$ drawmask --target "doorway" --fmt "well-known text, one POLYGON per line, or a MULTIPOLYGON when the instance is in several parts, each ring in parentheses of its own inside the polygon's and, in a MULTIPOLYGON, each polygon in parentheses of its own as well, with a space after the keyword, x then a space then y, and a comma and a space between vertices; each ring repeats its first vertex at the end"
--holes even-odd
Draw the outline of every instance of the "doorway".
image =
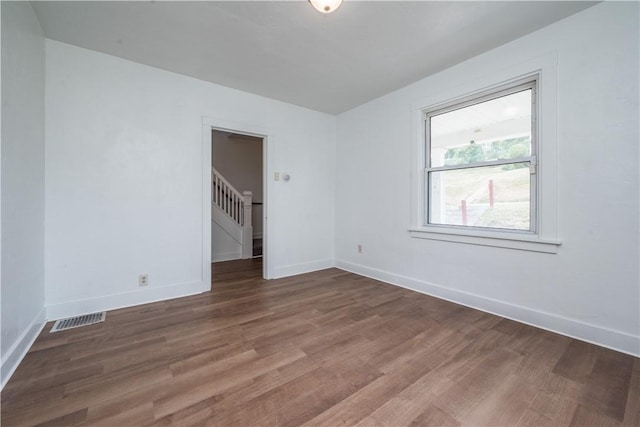
POLYGON ((264 137, 234 131, 211 129, 212 206, 211 241, 211 263, 240 259, 261 258, 265 255, 264 210, 265 200, 264 193, 264 160, 265 144, 264 137))

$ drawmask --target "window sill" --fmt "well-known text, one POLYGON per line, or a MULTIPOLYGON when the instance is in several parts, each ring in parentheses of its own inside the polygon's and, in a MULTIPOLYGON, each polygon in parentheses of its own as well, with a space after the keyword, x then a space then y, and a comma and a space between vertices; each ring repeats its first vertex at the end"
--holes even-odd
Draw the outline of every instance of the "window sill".
POLYGON ((520 250, 556 254, 558 247, 563 243, 560 241, 541 239, 534 235, 523 235, 506 232, 496 231, 474 230, 464 230, 451 228, 429 227, 416 227, 409 229, 410 236, 414 238, 418 238, 451 242, 504 248, 520 250))

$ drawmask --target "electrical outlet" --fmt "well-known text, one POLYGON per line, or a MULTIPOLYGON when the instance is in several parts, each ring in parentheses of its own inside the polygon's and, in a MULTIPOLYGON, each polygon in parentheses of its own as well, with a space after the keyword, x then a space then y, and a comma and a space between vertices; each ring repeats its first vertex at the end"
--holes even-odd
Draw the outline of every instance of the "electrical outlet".
POLYGON ((148 274, 143 274, 139 275, 139 285, 140 287, 149 285, 148 284, 148 274))
POLYGON ((358 244, 357 247, 358 254, 359 253, 363 253, 363 249, 362 244, 358 244))

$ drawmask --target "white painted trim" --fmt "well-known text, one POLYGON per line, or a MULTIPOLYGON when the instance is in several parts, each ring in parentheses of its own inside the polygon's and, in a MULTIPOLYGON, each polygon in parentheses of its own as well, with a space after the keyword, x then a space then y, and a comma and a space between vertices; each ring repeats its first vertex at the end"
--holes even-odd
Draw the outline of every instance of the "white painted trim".
POLYGON ((539 239, 534 234, 528 235, 521 233, 513 233, 494 231, 490 231, 485 234, 480 230, 461 230, 451 227, 441 228, 424 226, 423 228, 411 228, 409 231, 411 237, 451 242, 463 243, 476 245, 497 247, 555 254, 562 242, 539 239))
POLYGON ((635 336, 621 331, 613 330, 562 316, 477 295, 416 279, 341 260, 335 260, 337 268, 421 293, 513 320, 556 333, 635 356, 640 358, 640 336, 635 336))
POLYGON ((211 170, 212 166, 211 161, 212 142, 211 127, 206 124, 206 120, 203 117, 202 133, 203 131, 202 142, 202 175, 203 179, 202 184, 202 218, 201 233, 202 245, 201 276, 202 282, 207 285, 207 290, 211 290, 211 270, 212 248, 211 240, 212 232, 212 193, 211 170))
POLYGON ((271 278, 280 278, 322 270, 334 267, 334 260, 331 259, 321 260, 298 264, 274 268, 274 276, 271 278))
POLYGON ((46 324, 45 317, 45 309, 43 308, 34 318, 28 326, 10 348, 2 359, 0 368, 1 378, 0 390, 2 390, 15 371, 18 367, 46 324))
MULTIPOLYGON (((428 93, 421 99, 417 99, 411 106, 411 131, 412 135, 411 154, 411 184, 410 229, 421 232, 412 233, 411 237, 426 238, 461 243, 483 244, 490 246, 497 246, 487 239, 481 240, 475 238, 471 228, 467 234, 473 238, 464 240, 459 237, 465 233, 454 227, 446 227, 447 232, 427 235, 423 232, 430 227, 424 224, 425 212, 425 137, 424 111, 450 101, 475 96, 529 77, 537 76, 538 111, 535 131, 538 136, 537 151, 537 199, 532 201, 538 211, 535 237, 541 242, 549 242, 555 245, 518 245, 512 249, 533 250, 526 247, 533 247, 549 253, 556 253, 559 240, 557 213, 559 209, 558 192, 558 137, 557 133, 558 99, 558 53, 553 51, 520 63, 497 67, 493 70, 470 80, 453 79, 445 88, 438 88, 439 92, 428 93)), ((486 235, 495 239, 508 239, 502 232, 485 231, 486 235)), ((500 247, 512 248, 512 244, 507 242, 500 247)), ((528 240, 525 232, 521 240, 528 240)))
POLYGON ((242 253, 241 251, 237 251, 235 252, 229 252, 217 254, 214 254, 211 261, 212 263, 219 262, 234 260, 242 259, 242 253))
MULTIPOLYGON (((208 283, 199 281, 159 287, 149 287, 137 290, 104 296, 49 304, 45 307, 47 320, 57 320, 95 312, 112 310, 182 297, 202 293, 210 290, 210 279, 208 283)), ((210 261, 207 259, 207 266, 210 266, 210 261)))
POLYGON ((273 275, 272 271, 273 267, 270 256, 272 249, 271 237, 267 235, 272 231, 267 218, 272 217, 271 207, 271 203, 268 203, 269 198, 273 163, 273 159, 275 159, 275 149, 276 145, 273 133, 269 131, 267 136, 263 139, 263 207, 262 211, 263 219, 263 248, 262 252, 263 270, 263 275, 264 279, 271 279, 273 275))
MULTIPOLYGON (((268 279, 273 277, 271 264, 269 256, 269 240, 270 226, 268 221, 269 201, 269 182, 268 178, 271 172, 270 168, 275 142, 274 132, 270 129, 253 124, 233 121, 212 117, 202 116, 203 139, 203 215, 202 219, 203 225, 203 254, 206 249, 208 254, 207 259, 211 260, 211 180, 210 176, 212 141, 211 131, 216 130, 253 136, 262 138, 263 142, 263 248, 263 278, 268 279), (205 165, 208 172, 204 171, 205 165)), ((209 275, 209 283, 211 283, 211 268, 208 264, 206 268, 209 275)))

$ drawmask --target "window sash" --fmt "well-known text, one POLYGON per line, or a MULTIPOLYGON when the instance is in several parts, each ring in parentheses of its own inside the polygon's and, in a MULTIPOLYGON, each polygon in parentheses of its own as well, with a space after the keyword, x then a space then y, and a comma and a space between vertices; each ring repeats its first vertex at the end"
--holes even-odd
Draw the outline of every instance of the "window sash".
MULTIPOLYGON (((425 168, 425 172, 442 171, 464 169, 474 168, 488 166, 506 165, 510 164, 519 163, 530 163, 531 166, 536 166, 536 156, 526 156, 510 159, 503 159, 488 161, 484 161, 464 164, 456 165, 452 165, 436 167, 432 167, 425 168)), ((534 169, 531 173, 535 173, 534 169)))
MULTIPOLYGON (((535 234, 537 231, 537 201, 536 197, 537 193, 536 189, 537 179, 536 173, 530 172, 533 165, 530 162, 529 167, 529 230, 522 229, 495 227, 486 227, 470 225, 463 225, 431 222, 431 214, 434 207, 431 198, 430 190, 431 188, 431 173, 452 170, 457 170, 455 168, 424 170, 424 175, 423 179, 425 191, 424 225, 431 227, 447 228, 470 229, 493 231, 503 231, 523 234, 535 234)), ((475 169, 491 165, 456 168, 459 169, 475 169)), ((515 162, 499 163, 499 165, 514 163, 529 163, 526 161, 515 162)))
MULTIPOLYGON (((485 91, 477 95, 470 96, 448 102, 430 109, 424 113, 425 135, 425 165, 431 170, 431 143, 430 118, 444 114, 488 101, 500 98, 529 89, 532 89, 531 103, 531 157, 537 156, 537 136, 536 132, 537 114, 536 108, 537 102, 537 88, 538 78, 527 78, 525 82, 519 81, 503 89, 489 91, 485 91)), ((506 159, 509 161, 515 160, 513 159, 506 159)), ((470 166, 475 163, 469 163, 470 166)))
POLYGON ((487 230, 497 230, 518 233, 533 234, 537 233, 537 180, 537 92, 538 76, 533 79, 529 78, 524 81, 520 81, 502 89, 484 91, 482 93, 448 102, 424 112, 425 150, 425 164, 423 180, 425 193, 423 225, 434 227, 487 230), (501 159, 468 163, 466 164, 431 167, 431 139, 430 118, 435 116, 517 93, 531 88, 531 155, 512 159, 501 159), (435 223, 430 222, 432 207, 430 190, 431 186, 430 177, 432 172, 478 168, 488 166, 514 164, 517 163, 529 163, 530 179, 530 189, 529 206, 530 226, 529 230, 507 228, 489 227, 435 223))

